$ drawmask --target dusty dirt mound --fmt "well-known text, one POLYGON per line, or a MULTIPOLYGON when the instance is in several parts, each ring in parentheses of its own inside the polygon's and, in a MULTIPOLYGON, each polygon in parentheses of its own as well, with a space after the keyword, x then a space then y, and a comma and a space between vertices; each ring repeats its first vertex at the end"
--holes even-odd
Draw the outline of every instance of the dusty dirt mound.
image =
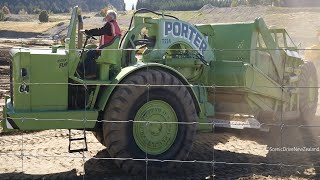
POLYGON ((224 8, 213 8, 202 11, 197 15, 195 15, 187 21, 197 24, 218 23, 247 22, 251 22, 255 20, 255 18, 260 17, 264 18, 268 26, 271 26, 280 28, 284 28, 287 30, 293 41, 299 48, 303 49, 310 46, 318 41, 316 36, 318 28, 320 30, 320 21, 316 21, 315 19, 320 19, 320 8, 284 8, 270 7, 259 6, 255 7, 246 7, 224 8))
POLYGON ((202 11, 215 8, 217 7, 210 5, 212 4, 208 4, 204 5, 199 11, 202 11))
POLYGON ((210 19, 205 19, 199 18, 200 23, 209 23, 208 21, 212 21, 210 23, 220 23, 225 22, 223 23, 232 22, 243 22, 252 21, 257 17, 262 17, 266 15, 269 8, 267 7, 259 7, 255 8, 251 7, 237 7, 233 8, 229 7, 231 8, 213 8, 207 9, 202 11, 202 16, 203 16, 210 19))
POLYGON ((62 36, 66 37, 68 29, 69 24, 64 23, 60 25, 58 25, 56 26, 41 34, 42 35, 37 35, 38 38, 47 38, 51 39, 54 36, 59 36, 63 37, 62 36))

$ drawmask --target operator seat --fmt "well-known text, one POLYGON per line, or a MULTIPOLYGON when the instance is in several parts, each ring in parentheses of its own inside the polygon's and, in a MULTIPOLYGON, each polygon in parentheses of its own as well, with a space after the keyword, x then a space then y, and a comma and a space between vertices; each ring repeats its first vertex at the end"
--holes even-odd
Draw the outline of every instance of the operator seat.
POLYGON ((96 62, 98 66, 98 75, 100 80, 110 80, 110 75, 112 78, 121 67, 121 59, 120 61, 121 55, 121 51, 119 48, 120 37, 121 36, 117 35, 108 43, 103 45, 98 48, 101 52, 100 54, 101 54, 96 61, 96 62))
POLYGON ((116 64, 120 64, 118 63, 120 55, 119 47, 120 37, 121 36, 117 35, 108 43, 100 46, 99 47, 98 49, 102 52, 99 54, 101 54, 96 61, 98 63, 103 63, 116 64))
POLYGON ((120 62, 118 62, 121 55, 120 51, 118 47, 119 46, 120 36, 117 35, 108 43, 101 46, 96 49, 95 48, 97 46, 91 46, 90 50, 91 49, 95 49, 97 51, 99 51, 98 56, 95 57, 95 61, 87 61, 84 63, 80 63, 78 67, 78 72, 81 77, 87 79, 97 79, 97 74, 101 80, 105 80, 109 79, 109 75, 105 75, 109 72, 111 66, 113 70, 114 69, 119 66, 120 68, 120 62), (85 66, 86 71, 83 74, 83 66, 85 66), (105 76, 107 78, 101 78, 101 76, 105 76))

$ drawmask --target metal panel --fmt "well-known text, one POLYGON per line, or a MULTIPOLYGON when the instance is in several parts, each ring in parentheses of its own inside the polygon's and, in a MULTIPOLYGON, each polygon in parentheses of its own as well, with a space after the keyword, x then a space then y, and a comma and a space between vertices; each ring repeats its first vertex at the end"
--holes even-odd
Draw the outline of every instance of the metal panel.
POLYGON ((51 53, 51 49, 44 49, 40 50, 31 51, 30 57, 31 61, 30 68, 30 79, 31 84, 30 87, 31 103, 32 111, 43 110, 66 110, 68 103, 68 65, 66 57, 64 51, 59 51, 56 53, 51 53))

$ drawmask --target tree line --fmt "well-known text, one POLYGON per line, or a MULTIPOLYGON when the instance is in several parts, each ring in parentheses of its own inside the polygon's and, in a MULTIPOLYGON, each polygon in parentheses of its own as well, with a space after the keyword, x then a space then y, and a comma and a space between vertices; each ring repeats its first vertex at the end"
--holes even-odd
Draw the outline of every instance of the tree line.
POLYGON ((99 11, 103 8, 109 5, 111 5, 117 9, 118 10, 123 10, 125 6, 124 1, 125 0, 1 0, 0 3, 0 7, 1 7, 5 6, 9 8, 11 13, 15 13, 16 14, 22 11, 24 11, 29 14, 38 13, 42 10, 46 10, 51 12, 54 13, 67 13, 69 12, 71 7, 73 7, 77 4, 82 10, 83 11, 99 11))
POLYGON ((212 6, 219 7, 232 7, 244 5, 245 6, 255 6, 259 5, 266 6, 281 6, 285 7, 302 6, 320 6, 320 1, 318 0, 262 0, 200 0, 202 1, 196 0, 142 0, 138 0, 136 7, 136 9, 145 8, 147 8, 153 10, 170 10, 179 11, 198 10, 207 4, 211 4, 212 6))

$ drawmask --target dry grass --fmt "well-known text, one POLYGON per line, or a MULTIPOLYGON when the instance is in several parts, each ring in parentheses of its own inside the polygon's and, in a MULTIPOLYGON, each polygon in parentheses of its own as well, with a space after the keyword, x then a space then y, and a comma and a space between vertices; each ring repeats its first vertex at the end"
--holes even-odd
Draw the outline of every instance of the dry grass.
POLYGON ((60 21, 69 20, 71 16, 71 14, 65 13, 63 14, 50 14, 49 17, 49 21, 52 22, 60 21))
POLYGON ((34 22, 17 22, 8 21, 4 22, 0 22, 0 31, 7 31, 24 32, 41 33, 46 31, 55 26, 62 21, 58 22, 50 22, 46 23, 34 22))

